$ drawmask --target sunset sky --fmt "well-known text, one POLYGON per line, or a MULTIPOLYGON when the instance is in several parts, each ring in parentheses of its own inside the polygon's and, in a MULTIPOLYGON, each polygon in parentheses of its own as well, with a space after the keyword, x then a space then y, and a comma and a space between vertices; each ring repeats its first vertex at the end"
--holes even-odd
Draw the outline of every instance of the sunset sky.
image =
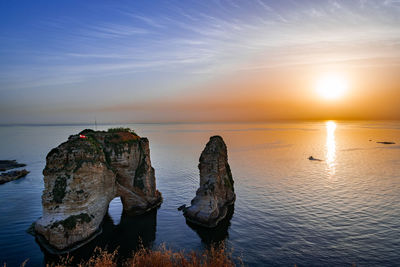
POLYGON ((145 122, 250 121, 313 119, 400 119, 400 0, 320 1, 238 1, 231 0, 195 1, 0 1, 0 124, 17 123, 77 123, 92 122, 96 116, 98 123, 145 122), (346 89, 340 97, 328 100, 318 93, 318 83, 326 74, 341 78, 346 84, 346 89))

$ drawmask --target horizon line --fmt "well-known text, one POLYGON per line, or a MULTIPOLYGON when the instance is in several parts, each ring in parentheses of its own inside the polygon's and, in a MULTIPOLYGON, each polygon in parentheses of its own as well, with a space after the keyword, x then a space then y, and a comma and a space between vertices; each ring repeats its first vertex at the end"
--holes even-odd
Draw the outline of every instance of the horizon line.
MULTIPOLYGON (((172 121, 138 122, 108 122, 98 123, 97 121, 97 126, 114 125, 139 124, 232 124, 230 123, 239 124, 262 123, 266 123, 303 122, 324 122, 328 121, 343 122, 363 122, 367 121, 374 122, 400 122, 400 119, 271 119, 269 120, 259 120, 237 121, 172 121)), ((0 123, 0 127, 25 126, 83 126, 96 125, 92 122, 70 122, 68 123, 0 123)))

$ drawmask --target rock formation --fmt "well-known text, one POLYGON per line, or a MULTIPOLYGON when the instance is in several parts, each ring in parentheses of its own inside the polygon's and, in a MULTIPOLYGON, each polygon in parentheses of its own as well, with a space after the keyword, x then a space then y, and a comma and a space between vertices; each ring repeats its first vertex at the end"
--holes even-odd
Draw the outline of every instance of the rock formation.
POLYGON ((141 138, 129 129, 118 128, 105 131, 84 130, 80 134, 70 136, 68 140, 49 152, 46 158, 46 166, 43 171, 45 188, 42 195, 43 215, 35 224, 35 230, 38 235, 38 239, 46 247, 64 251, 80 246, 100 232, 100 225, 112 199, 120 196, 124 211, 131 214, 142 214, 160 205, 162 201, 161 193, 156 190, 155 174, 150 159, 149 143, 147 138, 141 138))
POLYGON ((235 199, 234 187, 233 186, 234 183, 228 161, 227 148, 221 136, 213 136, 210 139, 202 153, 199 160, 200 180, 200 188, 196 191, 196 196, 191 202, 191 206, 187 208, 184 208, 184 215, 189 222, 199 225, 211 228, 216 226, 227 214, 229 206, 234 203, 235 199))
POLYGON ((25 169, 21 170, 11 171, 5 173, 1 173, 0 176, 0 184, 4 184, 4 183, 19 179, 20 178, 24 177, 30 172, 25 169))
POLYGON ((0 172, 4 172, 0 174, 0 184, 3 184, 24 177, 30 172, 26 170, 27 169, 10 171, 7 170, 23 167, 27 165, 19 163, 15 160, 0 160, 0 172), (7 172, 4 171, 9 171, 7 172))
POLYGON ((19 167, 24 167, 27 165, 25 164, 19 163, 15 160, 0 160, 0 171, 6 171, 10 169, 21 168, 19 167))

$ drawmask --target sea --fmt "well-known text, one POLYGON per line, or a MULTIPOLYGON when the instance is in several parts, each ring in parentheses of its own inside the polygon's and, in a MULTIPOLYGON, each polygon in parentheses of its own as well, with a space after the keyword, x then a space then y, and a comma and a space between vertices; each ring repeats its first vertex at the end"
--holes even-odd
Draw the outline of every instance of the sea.
POLYGON ((179 123, 157 124, 88 125, 0 125, 0 160, 12 159, 28 164, 25 168, 31 172, 24 178, 0 185, 0 265, 18 266, 27 259, 26 266, 44 266, 58 260, 58 256, 52 255, 42 249, 28 230, 32 223, 42 215, 41 197, 44 185, 42 172, 47 154, 51 149, 66 141, 69 136, 87 128, 102 130, 118 126, 129 127, 141 136, 149 138, 152 164, 155 169, 157 187, 165 199, 160 208, 140 216, 134 217, 123 214, 120 199, 116 198, 111 202, 103 223, 103 232, 88 244, 70 254, 77 259, 88 259, 97 246, 110 251, 117 249, 121 257, 129 256, 139 246, 157 249, 162 245, 177 251, 202 251, 219 242, 223 242, 235 259, 247 266, 381 266, 400 266, 400 122, 392 121, 377 122, 369 121, 307 121, 300 122, 236 123, 179 123), (236 201, 227 218, 215 229, 200 228, 187 224, 182 214, 177 208, 184 204, 189 205, 199 186, 198 158, 212 135, 221 135, 227 144, 229 162, 233 175, 236 201), (309 160, 309 156, 321 160, 309 160), (395 144, 377 143, 387 141, 395 144))

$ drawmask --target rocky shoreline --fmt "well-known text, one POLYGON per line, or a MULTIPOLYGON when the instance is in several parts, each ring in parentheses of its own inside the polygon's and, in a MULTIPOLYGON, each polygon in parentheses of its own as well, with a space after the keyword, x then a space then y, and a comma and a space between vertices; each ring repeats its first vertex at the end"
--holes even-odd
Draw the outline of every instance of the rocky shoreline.
POLYGON ((0 160, 0 171, 6 171, 12 169, 23 167, 27 166, 26 165, 26 164, 19 163, 15 160, 0 160))
POLYGON ((3 173, 0 174, 0 184, 2 184, 19 179, 26 176, 29 172, 29 171, 25 170, 27 169, 10 171, 7 170, 9 170, 26 166, 26 164, 19 163, 15 160, 0 160, 0 169, 3 173), (8 171, 8 172, 4 172, 6 171, 8 171))
POLYGON ((29 171, 25 170, 17 171, 12 171, 5 173, 0 174, 0 184, 2 184, 19 179, 26 176, 29 172, 29 171))

